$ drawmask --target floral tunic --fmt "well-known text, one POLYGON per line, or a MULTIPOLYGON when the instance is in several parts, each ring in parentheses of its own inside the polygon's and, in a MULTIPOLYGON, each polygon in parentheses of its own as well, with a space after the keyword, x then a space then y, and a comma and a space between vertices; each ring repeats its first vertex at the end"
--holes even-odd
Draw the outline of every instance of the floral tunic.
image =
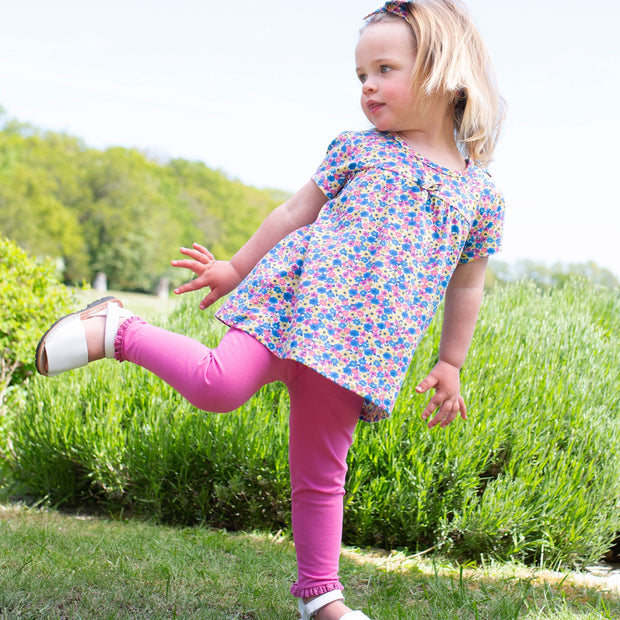
POLYGON ((469 162, 465 171, 454 171, 437 165, 416 154, 397 134, 371 131, 342 133, 329 146, 326 157, 312 178, 329 199, 314 223, 294 231, 277 244, 257 265, 216 315, 222 322, 251 334, 279 357, 297 360, 364 398, 361 419, 375 422, 390 415, 417 345, 435 313, 455 266, 494 253, 500 248, 503 220, 503 200, 486 171, 469 162))

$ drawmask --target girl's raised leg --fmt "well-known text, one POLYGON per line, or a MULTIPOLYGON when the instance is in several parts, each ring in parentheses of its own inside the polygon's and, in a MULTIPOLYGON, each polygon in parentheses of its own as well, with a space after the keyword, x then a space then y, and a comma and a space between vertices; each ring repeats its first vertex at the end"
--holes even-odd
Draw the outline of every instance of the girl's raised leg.
POLYGON ((198 409, 211 412, 226 412, 234 410, 245 402, 264 385, 277 379, 275 374, 281 361, 253 337, 237 329, 230 329, 224 336, 218 346, 213 349, 191 338, 153 326, 133 316, 120 326, 115 343, 116 360, 133 362, 152 372, 169 384, 198 409))

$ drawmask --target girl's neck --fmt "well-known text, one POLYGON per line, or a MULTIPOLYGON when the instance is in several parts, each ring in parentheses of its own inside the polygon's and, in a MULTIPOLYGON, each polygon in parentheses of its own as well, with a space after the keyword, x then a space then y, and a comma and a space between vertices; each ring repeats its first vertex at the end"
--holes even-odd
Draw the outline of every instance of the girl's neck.
POLYGON ((452 110, 446 97, 435 97, 419 101, 418 115, 419 121, 414 128, 397 131, 402 139, 412 147, 417 153, 433 162, 449 169, 462 170, 466 168, 466 161, 457 146, 455 138, 452 110))
POLYGON ((455 170, 464 170, 467 166, 466 160, 458 149, 453 135, 448 139, 439 139, 423 131, 412 130, 410 131, 402 131, 396 132, 416 153, 429 160, 443 167, 455 170))

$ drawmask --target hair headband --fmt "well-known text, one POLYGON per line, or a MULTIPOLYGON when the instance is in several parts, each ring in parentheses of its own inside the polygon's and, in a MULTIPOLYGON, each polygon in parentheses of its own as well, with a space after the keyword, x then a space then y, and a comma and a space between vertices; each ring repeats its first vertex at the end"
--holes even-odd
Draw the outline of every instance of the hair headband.
POLYGON ((400 17, 406 20, 408 17, 408 6, 406 6, 410 3, 406 0, 388 0, 384 5, 384 6, 369 14, 364 18, 365 20, 377 14, 386 12, 391 13, 400 17))

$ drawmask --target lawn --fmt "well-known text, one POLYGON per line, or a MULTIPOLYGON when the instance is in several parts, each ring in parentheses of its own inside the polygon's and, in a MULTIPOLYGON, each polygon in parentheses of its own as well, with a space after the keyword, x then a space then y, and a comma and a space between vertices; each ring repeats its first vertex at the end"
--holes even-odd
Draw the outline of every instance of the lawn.
MULTIPOLYGON (((296 571, 292 542, 283 534, 233 533, 200 527, 176 528, 135 520, 110 519, 92 515, 66 514, 53 510, 6 503, 0 506, 0 618, 87 618, 91 619, 176 618, 280 620, 297 618, 293 599, 287 592, 296 571)), ((347 587, 347 600, 377 620, 420 619, 595 619, 620 617, 620 593, 582 582, 575 576, 539 571, 512 564, 461 567, 439 559, 343 548, 341 576, 347 587)))

